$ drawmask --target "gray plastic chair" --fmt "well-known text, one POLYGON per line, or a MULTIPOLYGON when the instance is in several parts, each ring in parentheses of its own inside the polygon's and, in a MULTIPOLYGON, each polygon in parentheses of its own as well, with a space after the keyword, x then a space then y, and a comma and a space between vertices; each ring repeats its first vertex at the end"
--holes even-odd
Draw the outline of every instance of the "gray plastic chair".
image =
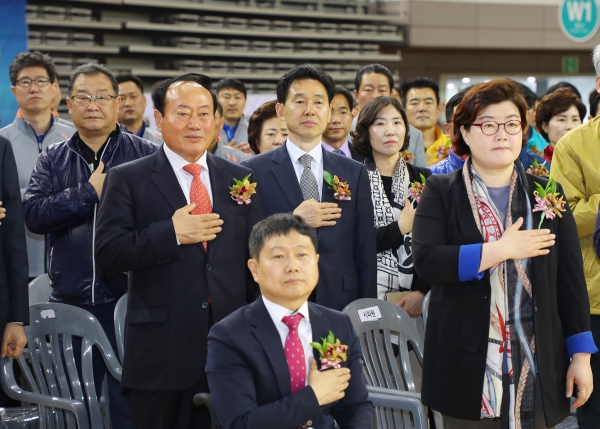
POLYGON ((92 351, 94 346, 98 348, 111 375, 120 381, 122 369, 99 322, 92 314, 79 308, 63 304, 51 303, 30 305, 30 325, 24 327, 28 343, 40 345, 29 349, 30 360, 23 355, 17 360, 26 381, 33 391, 26 391, 17 384, 13 371, 13 359, 6 357, 1 360, 0 382, 7 395, 16 400, 37 404, 40 417, 40 429, 75 429, 103 429, 104 426, 95 387, 92 364, 92 351), (73 347, 73 337, 80 337, 82 341, 81 355, 82 371, 81 379, 76 368, 73 347))
POLYGON ((29 299, 29 305, 48 302, 52 289, 50 285, 50 280, 48 274, 44 274, 37 277, 30 282, 28 287, 29 299))
POLYGON ((121 362, 123 362, 124 356, 124 339, 125 321, 127 310, 128 295, 126 292, 118 301, 115 307, 114 314, 114 321, 116 340, 119 357, 121 362))
POLYGON ((347 305, 342 311, 349 316, 358 335, 362 353, 363 365, 363 374, 369 393, 369 398, 376 407, 377 429, 398 428, 412 428, 425 429, 429 427, 426 408, 421 402, 421 394, 416 392, 409 356, 408 343, 411 344, 421 365, 423 345, 413 321, 403 309, 387 301, 366 298, 357 300, 347 305), (392 336, 397 336, 399 355, 395 358, 393 346, 392 336), (361 321, 361 315, 367 315, 366 321, 361 321))
POLYGON ((425 297, 422 304, 422 315, 423 321, 424 333, 426 330, 426 326, 428 315, 428 309, 431 295, 431 291, 429 291, 425 296, 425 297))

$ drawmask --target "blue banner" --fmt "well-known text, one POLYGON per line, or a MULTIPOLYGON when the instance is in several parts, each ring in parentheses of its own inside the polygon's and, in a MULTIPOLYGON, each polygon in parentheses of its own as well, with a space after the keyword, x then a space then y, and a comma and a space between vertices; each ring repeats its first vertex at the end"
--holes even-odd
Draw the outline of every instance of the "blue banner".
POLYGON ((4 127, 12 122, 18 110, 18 106, 12 93, 10 88, 11 84, 9 76, 9 68, 10 64, 19 53, 27 51, 28 47, 27 43, 26 0, 1 0, 0 11, 0 127, 4 127))

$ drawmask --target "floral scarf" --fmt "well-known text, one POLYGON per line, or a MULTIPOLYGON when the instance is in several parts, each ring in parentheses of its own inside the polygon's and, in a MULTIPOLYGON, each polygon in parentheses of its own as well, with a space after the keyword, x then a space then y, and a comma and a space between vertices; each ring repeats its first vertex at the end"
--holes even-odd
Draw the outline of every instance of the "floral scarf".
MULTIPOLYGON (((393 201, 389 201, 385 193, 381 176, 377 168, 367 169, 372 192, 372 198, 375 214, 375 227, 379 228, 398 221, 401 211, 404 207, 404 201, 408 193, 409 181, 407 164, 401 155, 396 165, 392 178, 392 187, 393 201)), ((404 242, 397 251, 398 258, 391 249, 382 252, 377 254, 377 280, 378 298, 385 299, 387 293, 411 288, 413 276, 413 268, 411 244, 412 233, 404 235, 404 242)))
MULTIPOLYGON (((500 418, 503 393, 502 375, 504 362, 509 376, 510 400, 510 409, 503 412, 509 412, 509 429, 534 429, 534 383, 536 371, 532 288, 528 273, 529 260, 508 260, 489 268, 491 290, 490 311, 490 321, 486 367, 482 395, 481 418, 500 418)), ((476 223, 486 243, 499 240, 505 230, 521 216, 525 219, 525 229, 532 230, 532 212, 527 193, 527 184, 523 169, 516 163, 511 179, 508 211, 506 218, 506 226, 502 224, 501 217, 492 200, 484 183, 473 168, 469 159, 463 167, 463 175, 470 203, 476 223)))

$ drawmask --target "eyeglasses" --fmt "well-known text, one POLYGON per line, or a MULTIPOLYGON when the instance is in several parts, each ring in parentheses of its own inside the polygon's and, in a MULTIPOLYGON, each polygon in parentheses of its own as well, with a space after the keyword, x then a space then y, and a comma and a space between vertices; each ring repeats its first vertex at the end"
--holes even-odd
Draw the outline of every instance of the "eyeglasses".
POLYGON ((117 98, 117 96, 102 94, 94 95, 80 94, 76 94, 78 95, 73 95, 69 97, 72 101, 79 105, 87 104, 91 104, 92 101, 95 100, 97 105, 108 105, 111 100, 117 98))
POLYGON ((522 129, 522 122, 514 120, 503 123, 498 123, 494 121, 487 121, 480 123, 474 123, 470 125, 480 127, 482 133, 489 136, 493 135, 497 133, 501 125, 504 126, 505 131, 509 134, 512 135, 518 134, 522 129))
POLYGON ((42 87, 47 85, 51 82, 49 78, 38 78, 34 80, 26 78, 24 78, 16 81, 16 85, 17 85, 22 88, 29 88, 34 82, 37 86, 42 87))

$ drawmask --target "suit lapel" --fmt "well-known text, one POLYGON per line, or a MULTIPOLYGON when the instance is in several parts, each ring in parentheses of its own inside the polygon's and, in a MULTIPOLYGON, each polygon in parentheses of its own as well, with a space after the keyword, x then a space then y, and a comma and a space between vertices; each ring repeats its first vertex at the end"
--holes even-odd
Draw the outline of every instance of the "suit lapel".
MULTIPOLYGON (((323 313, 318 309, 314 303, 309 302, 309 314, 312 332, 312 341, 315 342, 322 343, 322 338, 326 338, 330 330, 330 326, 328 320, 324 318, 323 313)), ((313 348, 313 355, 318 364, 319 369, 320 367, 320 359, 319 352, 313 348)), ((343 340, 349 341, 349 339, 341 339, 343 344, 343 340)))
POLYGON ((249 321, 251 332, 262 346, 276 377, 281 396, 284 397, 291 395, 291 379, 286 358, 281 341, 281 338, 267 310, 261 297, 260 297, 253 303, 249 316, 249 321))
POLYGON ((475 219, 472 211, 466 190, 465 184, 461 173, 456 190, 453 193, 454 203, 457 208, 459 223, 459 227, 462 232, 466 243, 483 243, 483 237, 476 223, 480 219, 475 219))
POLYGON ((272 160, 276 164, 272 169, 273 174, 279 185, 284 195, 292 207, 292 210, 299 206, 304 200, 297 176, 286 146, 288 144, 286 140, 283 145, 272 152, 274 152, 272 160))
MULTIPOLYGON (((235 202, 231 200, 229 186, 233 185, 234 179, 225 165, 217 156, 209 153, 207 156, 207 164, 209 169, 209 173, 213 204, 212 212, 220 215, 222 219, 227 216, 229 210, 235 202)), ((212 253, 221 246, 220 234, 217 234, 216 238, 209 242, 208 247, 212 253)), ((244 177, 235 177, 240 180, 244 177)))
POLYGON ((167 158, 162 147, 154 156, 154 158, 151 169, 154 173, 151 178, 152 183, 156 186, 167 201, 174 212, 187 204, 187 201, 171 165, 167 158))
MULTIPOLYGON (((339 171, 340 167, 336 156, 323 149, 323 170, 342 178, 345 172, 339 171)), ((329 185, 325 181, 323 176, 322 181, 322 189, 321 202, 326 203, 335 203, 339 206, 341 202, 335 199, 333 190, 329 189, 329 185)), ((321 227, 317 229, 317 238, 321 241, 322 236, 329 227, 321 227)), ((344 215, 342 211, 342 216, 344 215)))

